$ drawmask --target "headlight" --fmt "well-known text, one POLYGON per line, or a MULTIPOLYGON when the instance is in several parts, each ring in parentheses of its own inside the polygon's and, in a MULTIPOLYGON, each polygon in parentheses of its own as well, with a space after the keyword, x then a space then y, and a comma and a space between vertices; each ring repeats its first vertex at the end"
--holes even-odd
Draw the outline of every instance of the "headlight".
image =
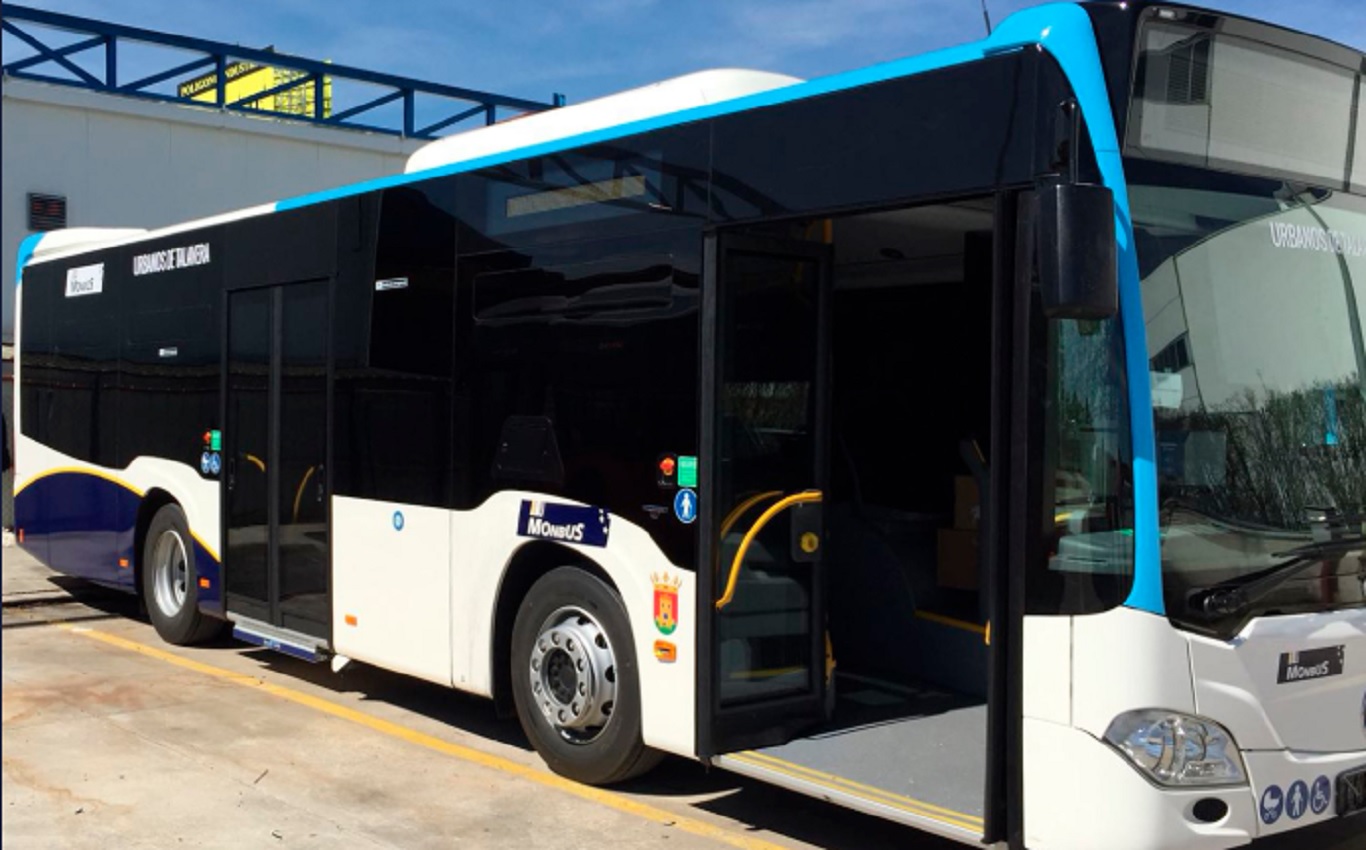
POLYGON ((1159 709, 1147 709, 1123 713, 1114 719, 1105 733, 1105 740, 1122 753, 1143 773, 1154 782, 1168 786, 1195 786, 1241 784, 1247 782, 1243 762, 1231 735, 1224 727, 1210 720, 1159 709))

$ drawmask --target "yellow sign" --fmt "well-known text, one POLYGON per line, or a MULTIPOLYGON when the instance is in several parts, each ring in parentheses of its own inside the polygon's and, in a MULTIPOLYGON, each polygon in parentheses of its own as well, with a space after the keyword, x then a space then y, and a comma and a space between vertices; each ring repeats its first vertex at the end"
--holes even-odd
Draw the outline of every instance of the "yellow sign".
MULTIPOLYGON (((225 67, 225 103, 231 104, 256 94, 287 86, 273 93, 242 104, 242 108, 310 117, 315 116, 315 84, 305 72, 240 61, 225 67), (298 85, 287 85, 296 81, 298 85)), ((210 73, 179 84, 176 91, 180 97, 211 104, 217 103, 218 74, 210 73)), ((322 108, 317 117, 327 117, 331 114, 332 82, 330 77, 324 76, 322 80, 322 108)))

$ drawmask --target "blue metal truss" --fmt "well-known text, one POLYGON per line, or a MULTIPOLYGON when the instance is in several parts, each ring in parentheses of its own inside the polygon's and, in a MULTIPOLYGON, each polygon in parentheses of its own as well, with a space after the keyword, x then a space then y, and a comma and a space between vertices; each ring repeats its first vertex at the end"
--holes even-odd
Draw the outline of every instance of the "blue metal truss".
POLYGON ((33 49, 34 54, 2 64, 5 76, 151 100, 274 116, 319 125, 363 130, 420 139, 431 139, 453 126, 482 115, 485 124, 495 123, 500 108, 524 114, 564 105, 564 95, 554 94, 550 102, 540 102, 396 76, 353 67, 196 38, 181 36, 6 3, 0 9, 0 26, 7 33, 33 49), (129 42, 198 54, 197 58, 125 82, 120 80, 119 47, 129 42), (228 67, 242 61, 296 72, 299 76, 267 90, 235 100, 227 100, 228 67), (382 95, 328 115, 325 109, 324 81, 358 83, 387 89, 382 95), (214 74, 214 102, 151 90, 156 86, 194 74, 214 74), (267 108, 261 104, 268 97, 312 85, 312 115, 267 108), (402 104, 401 127, 353 119, 400 100, 402 104), (103 74, 93 73, 72 60, 75 56, 93 50, 103 50, 103 74), (440 105, 446 116, 418 127, 416 115, 419 96, 425 107, 440 105), (50 39, 56 33, 74 34, 78 40, 57 46, 50 39))

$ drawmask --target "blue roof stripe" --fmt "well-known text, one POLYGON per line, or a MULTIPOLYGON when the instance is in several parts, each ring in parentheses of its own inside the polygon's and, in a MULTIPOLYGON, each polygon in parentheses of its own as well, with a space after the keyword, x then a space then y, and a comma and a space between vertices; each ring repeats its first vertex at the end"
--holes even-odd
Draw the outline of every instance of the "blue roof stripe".
POLYGON ((17 251, 15 281, 16 288, 22 285, 23 271, 39 244, 46 234, 42 233, 33 233, 22 240, 17 251))

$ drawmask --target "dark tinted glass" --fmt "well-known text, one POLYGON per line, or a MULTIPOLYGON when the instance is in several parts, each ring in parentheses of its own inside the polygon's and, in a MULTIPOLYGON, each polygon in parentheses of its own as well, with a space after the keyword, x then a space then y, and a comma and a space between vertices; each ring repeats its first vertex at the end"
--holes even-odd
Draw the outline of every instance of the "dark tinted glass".
MULTIPOLYGON (((219 427, 221 268, 212 260, 222 256, 217 234, 177 239, 172 248, 187 244, 209 244, 211 262, 205 265, 135 276, 119 292, 122 307, 120 383, 118 405, 120 467, 143 455, 177 460, 198 471, 204 431, 219 427)), ((160 249, 156 244, 131 248, 129 254, 143 255, 160 249)), ((132 267, 130 255, 121 265, 132 267)))
POLYGON ((229 308, 227 421, 223 430, 227 478, 226 543, 224 562, 232 567, 226 571, 226 588, 234 606, 241 608, 240 599, 262 602, 268 599, 269 513, 268 476, 270 460, 268 417, 273 321, 272 291, 266 288, 232 294, 229 308))
POLYGON ((120 312, 119 291, 122 277, 111 261, 68 260, 56 263, 59 269, 50 349, 49 406, 45 414, 49 447, 75 458, 111 468, 117 464, 117 434, 116 393, 119 351, 118 328, 120 312), (66 283, 69 276, 84 280, 100 280, 98 288, 90 289, 72 288, 66 283))
POLYGON ((503 246, 523 246, 558 243, 679 227, 686 220, 704 217, 707 207, 708 125, 696 124, 663 130, 574 151, 534 158, 461 177, 460 218, 471 230, 461 243, 461 254, 481 252, 503 246))
POLYGON ((336 376, 336 489, 342 495, 426 505, 445 505, 449 499, 451 442, 450 419, 454 298, 455 227, 452 177, 385 191, 380 199, 372 267, 365 256, 353 255, 343 263, 366 267, 363 275, 339 274, 336 376))
POLYGON ((48 439, 48 417, 51 393, 54 387, 53 337, 52 330, 56 299, 61 297, 57 270, 51 263, 25 269, 21 293, 23 309, 20 317, 19 340, 21 348, 22 372, 20 385, 21 417, 19 428, 26 436, 45 443, 48 439))
POLYGON ((672 497, 658 488, 655 464, 662 453, 697 454, 697 314, 700 232, 690 229, 627 240, 582 242, 521 251, 503 251, 461 259, 461 285, 473 292, 476 307, 469 347, 456 354, 469 404, 458 405, 462 421, 457 428, 474 484, 465 495, 475 505, 496 490, 523 486, 605 507, 649 529, 677 564, 692 563, 692 536, 682 524, 651 518, 647 505, 664 505, 672 497), (529 435, 550 446, 549 429, 557 457, 536 470, 519 463, 495 464, 497 450, 507 434, 529 435))
POLYGON ((326 416, 328 283, 321 282, 283 286, 282 291, 278 485, 278 565, 282 625, 312 633, 329 625, 328 588, 328 549, 326 485, 326 416))
POLYGON ((809 210, 875 205, 905 198, 990 189, 1000 183, 1031 179, 1032 124, 1016 123, 1033 101, 1033 80, 1020 76, 1022 63, 1039 61, 1030 51, 811 99, 723 117, 714 122, 713 216, 720 220, 739 220, 809 210))
POLYGON ((717 640, 721 643, 719 686, 721 705, 809 690, 813 684, 812 646, 814 574, 811 562, 795 562, 791 553, 794 509, 784 511, 760 528, 756 515, 783 496, 819 488, 817 421, 819 407, 817 341, 822 269, 813 256, 786 256, 726 247, 721 272, 720 338, 719 447, 716 494, 722 523, 717 567, 723 587, 735 576, 737 591, 716 616, 717 640), (734 563, 740 544, 758 527, 739 565, 734 563), (767 492, 768 496, 759 506, 755 501, 767 492))

